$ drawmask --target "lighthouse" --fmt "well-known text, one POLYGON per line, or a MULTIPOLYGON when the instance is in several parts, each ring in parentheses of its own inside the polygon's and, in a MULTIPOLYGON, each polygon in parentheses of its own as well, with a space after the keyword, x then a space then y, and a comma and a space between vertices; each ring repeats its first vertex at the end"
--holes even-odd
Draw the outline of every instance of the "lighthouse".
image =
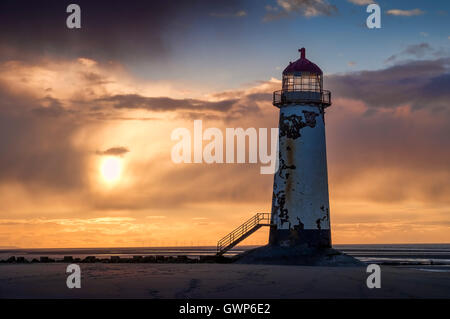
POLYGON ((279 108, 279 168, 274 177, 269 242, 270 246, 293 247, 304 245, 313 248, 331 248, 330 216, 327 171, 325 127, 325 109, 331 105, 331 93, 323 89, 323 72, 317 65, 307 59, 305 48, 300 48, 300 58, 286 67, 282 75, 282 89, 273 93, 273 105, 279 108))
POLYGON ((263 226, 270 227, 268 245, 248 250, 234 257, 234 262, 244 264, 280 264, 318 266, 362 266, 362 262, 331 247, 331 236, 326 151, 325 124, 325 109, 331 105, 331 93, 323 88, 323 72, 319 67, 306 58, 306 50, 302 47, 299 60, 289 64, 283 72, 282 81, 282 89, 273 93, 273 105, 279 108, 278 169, 274 176, 271 213, 258 213, 220 240, 217 247, 218 257, 223 257, 224 253, 249 236, 263 226))

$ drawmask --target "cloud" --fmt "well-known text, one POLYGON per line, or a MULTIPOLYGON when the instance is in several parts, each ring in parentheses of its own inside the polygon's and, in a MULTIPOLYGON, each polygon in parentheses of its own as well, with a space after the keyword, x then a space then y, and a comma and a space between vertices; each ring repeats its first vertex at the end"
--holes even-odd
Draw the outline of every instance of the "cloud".
POLYGON ((371 0, 347 0, 348 2, 358 5, 368 5, 373 3, 377 3, 375 1, 371 0))
POLYGON ((357 72, 340 75, 332 75, 327 78, 326 82, 333 92, 334 97, 335 95, 362 101, 370 107, 379 108, 396 108, 408 104, 414 109, 419 109, 426 108, 432 111, 443 111, 448 112, 448 102, 450 99, 450 93, 447 88, 450 84, 450 58, 442 58, 435 60, 411 61, 395 65, 382 70, 357 72))
POLYGON ((408 17, 421 15, 425 14, 425 12, 419 9, 406 10, 396 9, 390 9, 392 10, 388 10, 387 13, 388 15, 399 16, 403 16, 408 17))
MULTIPOLYGON (((105 69, 101 64, 89 59, 78 59, 67 61, 28 63, 14 61, 0 64, 0 148, 9 150, 0 155, 0 186, 18 182, 24 189, 31 190, 36 187, 44 191, 56 189, 62 194, 67 191, 81 192, 88 189, 91 177, 97 170, 92 150, 97 150, 97 154, 104 155, 123 156, 129 152, 129 146, 135 150, 133 141, 119 139, 125 134, 120 134, 114 139, 110 134, 98 135, 110 125, 125 126, 124 122, 134 121, 158 123, 168 123, 172 120, 183 121, 202 118, 222 123, 239 120, 250 115, 256 118, 262 116, 260 105, 264 103, 270 104, 271 94, 261 92, 272 86, 274 82, 257 84, 263 89, 255 88, 212 94, 201 99, 193 98, 150 97, 145 94, 154 94, 153 87, 160 93, 158 84, 142 85, 129 80, 129 76, 119 68, 112 67, 105 69), (63 70, 68 70, 62 80, 60 75, 63 70), (112 143, 122 143, 115 147, 108 147, 112 143), (139 90, 142 94, 131 93, 139 90), (125 94, 114 94, 119 91, 125 94), (86 77, 86 74, 96 75, 86 77), (83 137, 85 133, 89 138, 83 137)), ((132 131, 141 124, 133 123, 128 127, 132 131)), ((142 144, 136 150, 136 156, 142 152, 142 144)), ((170 139, 170 132, 166 132, 166 137, 170 139)), ((163 95, 172 93, 168 89, 163 95)))
POLYGON ((398 54, 395 54, 391 56, 387 59, 386 58, 385 63, 388 63, 394 61, 400 56, 402 56, 406 55, 413 56, 417 58, 423 58, 427 53, 431 53, 435 50, 427 43, 418 43, 420 44, 416 44, 410 45, 405 49, 398 54))
MULTIPOLYGON (((449 94, 446 89, 450 80, 448 75, 450 63, 448 59, 414 61, 375 71, 354 72, 327 76, 324 85, 333 92, 334 105, 327 111, 327 138, 332 196, 336 201, 357 200, 368 203, 388 204, 405 202, 414 200, 432 204, 448 202, 450 189, 448 165, 450 145, 446 137, 450 135, 450 113, 448 107, 449 94), (434 154, 431 159, 428 154, 434 154)), ((140 181, 135 187, 147 190, 146 195, 138 199, 96 200, 96 209, 116 209, 120 207, 133 210, 146 208, 165 209, 200 204, 232 202, 236 204, 267 202, 270 197, 273 180, 270 176, 260 176, 256 167, 249 165, 199 165, 188 164, 160 166, 155 163, 163 163, 165 158, 162 154, 160 158, 152 158, 153 166, 145 166, 152 178, 140 181), (189 191, 195 188, 196 192, 189 191)), ((233 121, 232 127, 277 127, 278 111, 270 108, 270 93, 277 85, 268 86, 263 91, 255 92, 241 90, 217 93, 222 98, 235 95, 243 99, 250 98, 268 103, 262 117, 250 113, 233 121)), ((226 117, 227 113, 220 113, 206 126, 224 128, 219 119, 226 117)), ((135 167, 136 171, 142 171, 140 167, 135 167)))
POLYGON ((224 112, 230 110, 233 105, 238 100, 233 99, 214 102, 195 99, 174 99, 167 97, 147 97, 136 94, 124 94, 120 95, 116 95, 97 99, 96 102, 104 102, 111 103, 113 107, 119 109, 123 108, 134 109, 136 108, 154 111, 165 111, 188 110, 194 110, 201 111, 210 110, 224 112))
POLYGON ((448 202, 450 191, 450 185, 447 181, 450 177, 447 163, 450 159, 449 142, 444 136, 449 136, 450 115, 445 113, 438 116, 425 108, 413 111, 408 106, 368 113, 371 108, 352 100, 336 98, 332 109, 328 110, 327 125, 327 138, 330 188, 332 192, 331 197, 340 202, 367 201, 377 205, 411 202, 411 207, 418 207, 418 203, 434 206, 448 202))
POLYGON ((101 155, 120 156, 122 156, 129 152, 129 149, 125 148, 127 147, 122 147, 121 146, 117 147, 113 147, 108 149, 104 151, 97 151, 96 154, 101 155))
POLYGON ((313 17, 322 15, 329 16, 335 14, 338 10, 336 6, 330 4, 325 0, 277 0, 277 6, 273 6, 267 5, 265 10, 268 12, 264 18, 264 21, 269 21, 293 15, 299 15, 307 17, 313 17))
POLYGON ((42 105, 36 107, 31 110, 33 113, 39 116, 46 117, 59 117, 67 114, 71 112, 67 110, 62 106, 62 105, 58 99, 53 98, 49 96, 48 96, 40 101, 44 101, 46 100, 50 101, 50 105, 46 106, 42 105))
POLYGON ((59 189, 63 191, 82 185, 84 172, 83 151, 74 146, 71 140, 73 134, 79 126, 62 106, 60 101, 51 98, 43 99, 38 99, 22 92, 17 94, 10 91, 9 87, 0 82, 0 149, 5 150, 0 153, 0 179, 3 183, 7 181, 13 181, 26 184, 32 187, 37 185, 59 189), (45 105, 50 100, 50 105, 45 105))
MULTIPOLYGON (((92 122, 90 113, 81 113, 92 108, 118 120, 145 117, 145 112, 152 112, 152 126, 158 131, 161 123, 170 121, 158 119, 157 113, 164 114, 161 118, 168 119, 166 112, 172 112, 175 125, 191 125, 193 119, 203 118, 214 127, 276 127, 278 112, 271 105, 272 92, 280 87, 280 80, 263 81, 252 87, 215 93, 202 99, 175 99, 167 97, 150 97, 138 94, 109 94, 99 97, 95 94, 84 100, 81 108, 78 100, 72 101, 48 96, 36 99, 7 91, 2 96, 2 115, 4 119, 3 136, 11 136, 1 141, 16 145, 0 158, 1 175, 9 177, 3 181, 14 180, 28 186, 33 184, 47 186, 68 185, 66 189, 76 185, 78 189, 83 189, 87 167, 86 162, 92 148, 85 146, 81 148, 72 142, 75 135, 94 124, 100 131, 103 126, 92 122), (27 118, 33 125, 19 125, 20 129, 14 130, 8 125, 14 123, 13 112, 20 118, 27 118), (36 113, 35 109, 47 110, 51 114, 36 113), (44 158, 40 153, 47 154, 44 158)), ((334 128, 331 132, 346 132, 347 127, 363 130, 368 133, 367 140, 363 142, 351 135, 336 144, 349 155, 348 147, 363 147, 382 126, 387 133, 395 130, 397 136, 404 136, 402 121, 398 117, 406 108, 407 112, 426 112, 430 117, 439 114, 442 119, 446 119, 449 96, 447 88, 450 82, 448 57, 439 60, 411 61, 380 70, 331 75, 325 78, 325 86, 332 91, 335 103, 330 112, 343 108, 342 99, 348 100, 350 105, 364 104, 356 114, 347 109, 347 119, 340 127, 334 128)), ((158 137, 165 148, 155 147, 163 153, 150 159, 144 156, 143 163, 139 164, 139 154, 144 146, 135 146, 127 141, 117 142, 134 148, 127 160, 138 161, 128 168, 127 174, 137 176, 132 187, 149 191, 143 197, 135 198, 132 194, 132 188, 116 196, 87 195, 83 202, 93 205, 94 210, 161 208, 181 206, 190 203, 200 203, 212 201, 256 202, 264 198, 261 194, 270 193, 272 179, 259 175, 257 166, 234 165, 214 166, 194 165, 166 166, 170 152, 170 131, 160 131, 158 137), (261 187, 256 189, 250 185, 257 177, 261 187), (229 182, 215 183, 218 179, 229 182), (195 187, 199 192, 190 192, 195 187), (237 177, 228 181, 229 176, 237 177)), ((128 146, 104 147, 97 153, 121 156, 128 152, 128 146)), ((375 154, 387 148, 385 138, 372 143, 375 154)), ((100 134, 101 143, 116 143, 116 137, 103 141, 100 134)), ((346 172, 348 167, 343 164, 339 171, 346 172)), ((371 198, 387 196, 376 195, 377 190, 369 190, 375 194, 371 198)), ((439 135, 433 133, 432 140, 437 141, 439 135)), ((132 126, 124 126, 123 131, 128 131, 132 126)), ((440 129, 441 136, 449 135, 440 129)), ((400 142, 395 147, 401 150, 402 146, 400 142)), ((140 137, 147 136, 152 129, 140 137)), ((359 165, 359 157, 357 162, 351 166, 359 165)), ((327 123, 336 121, 331 118, 327 123)))
POLYGON ((450 193, 450 183, 446 182, 450 177, 447 163, 450 159, 450 144, 446 136, 450 136, 450 111, 448 104, 450 93, 447 88, 450 84, 450 58, 433 60, 411 61, 380 70, 331 75, 325 78, 325 84, 332 92, 335 101, 327 114, 327 142, 329 158, 329 178, 333 197, 339 201, 367 200, 374 203, 399 203, 411 201, 436 204, 447 202, 446 198, 450 193))
POLYGON ((412 55, 419 58, 422 57, 424 57, 427 52, 432 51, 432 50, 431 46, 427 43, 422 43, 415 45, 411 45, 406 48, 402 53, 412 55))
MULTIPOLYGON (((40 57, 73 58, 81 56, 103 62, 114 60, 133 62, 137 60, 154 61, 161 61, 167 58, 171 51, 171 42, 174 37, 170 35, 175 31, 177 35, 187 34, 192 30, 189 26, 194 25, 193 21, 199 21, 205 18, 211 12, 223 12, 228 9, 242 16, 240 0, 220 0, 216 1, 200 0, 180 0, 175 2, 159 0, 151 1, 140 1, 100 0, 94 1, 80 0, 76 3, 81 6, 81 29, 77 30, 67 28, 65 24, 66 12, 66 6, 71 2, 54 0, 41 1, 11 0, 3 0, 0 5, 0 20, 2 24, 0 31, 0 37, 3 41, 0 45, 0 59, 24 59, 33 60, 40 57)), ((208 20, 209 28, 215 28, 214 24, 208 20)))

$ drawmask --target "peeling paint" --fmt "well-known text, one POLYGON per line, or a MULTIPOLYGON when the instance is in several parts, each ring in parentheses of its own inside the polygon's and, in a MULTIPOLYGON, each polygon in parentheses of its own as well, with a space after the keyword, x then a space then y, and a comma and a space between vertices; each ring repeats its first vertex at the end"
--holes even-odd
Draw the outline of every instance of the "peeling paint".
POLYGON ((297 225, 294 226, 294 229, 299 230, 300 230, 304 229, 304 225, 301 221, 301 219, 297 216, 296 218, 298 222, 297 225))
POLYGON ((303 113, 305 120, 304 122, 301 115, 291 115, 287 116, 282 112, 280 112, 279 128, 280 136, 281 137, 287 136, 285 137, 292 139, 296 139, 300 137, 301 133, 300 134, 301 129, 305 127, 309 127, 314 128, 316 125, 316 117, 320 115, 319 113, 304 110, 303 113))
POLYGON ((284 192, 283 190, 273 194, 273 211, 276 212, 280 222, 283 223, 289 223, 288 209, 285 207, 286 199, 285 194, 285 190, 284 192))
POLYGON ((274 176, 274 182, 272 208, 272 221, 274 225, 271 229, 270 242, 287 246, 302 244, 317 244, 326 246, 330 244, 330 233, 328 207, 328 191, 326 165, 325 136, 325 129, 323 120, 323 111, 316 106, 306 105, 290 105, 280 109, 279 134, 279 170, 274 176))
POLYGON ((321 230, 322 229, 321 224, 321 222, 326 220, 329 218, 326 216, 321 217, 323 218, 318 218, 316 221, 318 231, 319 230, 321 230))
POLYGON ((286 179, 286 170, 290 169, 294 170, 296 169, 296 165, 287 165, 285 162, 284 158, 280 156, 279 159, 280 164, 279 165, 278 175, 283 178, 286 179))
POLYGON ((304 114, 305 120, 305 126, 310 126, 308 127, 314 128, 316 125, 316 117, 320 115, 319 114, 315 112, 303 111, 301 112, 304 114))

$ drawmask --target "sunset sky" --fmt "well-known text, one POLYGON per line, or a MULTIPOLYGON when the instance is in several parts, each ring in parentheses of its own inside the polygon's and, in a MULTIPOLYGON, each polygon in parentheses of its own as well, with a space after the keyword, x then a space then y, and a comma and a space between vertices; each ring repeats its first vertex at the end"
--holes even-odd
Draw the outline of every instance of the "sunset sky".
MULTIPOLYGON (((377 1, 382 11, 382 29, 368 29, 365 24, 367 0, 150 1, 15 1, 1 0, 0 9, 0 247, 81 247, 215 245, 217 240, 258 212, 270 212, 273 175, 260 175, 260 164, 174 164, 171 159, 171 131, 182 126, 193 131, 193 120, 202 119, 204 128, 272 128, 278 125, 278 109, 272 106, 272 92, 281 89, 281 73, 288 63, 297 59, 299 47, 306 47, 307 58, 319 65, 325 73, 324 87, 332 92, 333 104, 326 112, 326 128, 332 235, 333 244, 366 243, 449 243, 450 236, 450 1, 377 1), (66 8, 72 2, 81 6, 81 29, 68 29, 66 8)), ((267 230, 260 230, 243 244, 264 244, 267 240, 267 230)))

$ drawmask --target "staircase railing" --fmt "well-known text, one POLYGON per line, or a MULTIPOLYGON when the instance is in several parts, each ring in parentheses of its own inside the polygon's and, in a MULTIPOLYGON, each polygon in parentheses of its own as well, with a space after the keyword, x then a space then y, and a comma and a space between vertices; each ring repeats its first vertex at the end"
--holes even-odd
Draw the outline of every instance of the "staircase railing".
POLYGON ((256 230, 258 228, 262 226, 270 226, 270 213, 258 213, 238 227, 220 240, 218 241, 217 248, 217 255, 221 255, 223 254, 256 230))

